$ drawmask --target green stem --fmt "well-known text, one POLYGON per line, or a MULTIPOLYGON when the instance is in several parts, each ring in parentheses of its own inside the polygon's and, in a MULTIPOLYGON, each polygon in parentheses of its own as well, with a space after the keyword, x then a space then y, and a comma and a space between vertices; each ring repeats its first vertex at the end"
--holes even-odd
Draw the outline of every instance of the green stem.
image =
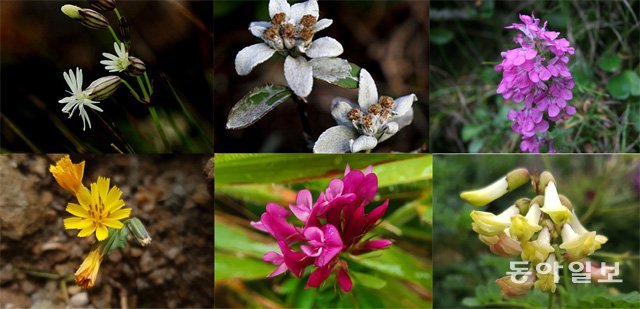
POLYGON ((141 102, 142 102, 139 95, 137 93, 127 81, 123 79, 121 79, 123 83, 129 89, 131 93, 135 98, 137 100, 141 102))
POLYGON ((114 11, 119 21, 121 19, 121 15, 118 9, 116 8, 114 8, 114 11))
POLYGON ((156 110, 154 106, 150 105, 149 107, 149 111, 151 115, 154 124, 156 128, 160 135, 162 141, 166 149, 168 150, 170 149, 168 140, 167 139, 164 131, 156 110))
POLYGON ((113 37, 118 45, 120 45, 121 42, 117 36, 113 28, 109 25, 108 28, 113 37))
POLYGON ((552 309, 553 305, 553 296, 554 294, 550 292, 549 292, 547 308, 550 309, 552 309))
POLYGON ((141 89, 146 103, 150 103, 150 98, 148 93, 144 85, 140 76, 136 76, 136 80, 137 80, 139 85, 141 89))
POLYGON ((149 94, 152 95, 153 95, 153 89, 152 87, 148 76, 146 71, 145 69, 144 75, 145 81, 148 88, 149 94))

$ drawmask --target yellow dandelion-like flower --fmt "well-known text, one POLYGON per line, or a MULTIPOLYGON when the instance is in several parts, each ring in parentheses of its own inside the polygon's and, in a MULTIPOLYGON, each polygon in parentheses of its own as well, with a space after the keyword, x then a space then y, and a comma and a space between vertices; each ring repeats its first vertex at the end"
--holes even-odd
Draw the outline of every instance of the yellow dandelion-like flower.
POLYGON ((83 262, 79 268, 75 273, 75 280, 76 284, 86 289, 93 287, 96 280, 99 269, 101 263, 103 258, 103 254, 98 251, 100 250, 96 248, 90 252, 83 262))
POLYGON ((65 156, 58 160, 55 166, 50 164, 49 170, 52 174, 60 186, 65 189, 76 195, 80 188, 83 187, 82 183, 85 161, 74 165, 70 159, 69 155, 65 155, 65 156))
POLYGON ((64 220, 65 229, 80 229, 77 237, 87 237, 95 232, 98 242, 106 239, 108 235, 108 227, 116 229, 120 229, 124 226, 120 220, 128 218, 131 212, 131 208, 122 208, 125 204, 121 197, 122 191, 115 186, 110 189, 110 178, 99 177, 97 182, 91 184, 91 191, 84 187, 80 188, 76 196, 80 204, 68 203, 66 211, 75 216, 64 220))

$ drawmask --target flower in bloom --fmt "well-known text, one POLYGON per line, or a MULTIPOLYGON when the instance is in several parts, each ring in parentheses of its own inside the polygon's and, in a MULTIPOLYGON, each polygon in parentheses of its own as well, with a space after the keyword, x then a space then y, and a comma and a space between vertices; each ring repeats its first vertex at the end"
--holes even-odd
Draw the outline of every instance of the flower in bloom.
POLYGON ((585 231, 581 233, 576 233, 570 224, 564 224, 562 231, 562 236, 563 242, 559 247, 566 250, 565 256, 569 261, 574 261, 582 259, 592 254, 602 246, 608 239, 604 236, 595 234, 597 232, 589 232, 585 231))
POLYGON ((511 219, 510 235, 512 235, 517 239, 522 242, 528 241, 534 234, 543 228, 537 224, 541 216, 541 212, 539 206, 535 203, 531 205, 527 213, 526 217, 519 214, 515 215, 511 219))
POLYGON ((69 155, 65 155, 60 159, 56 162, 56 165, 50 165, 49 170, 56 180, 57 183, 64 189, 76 195, 79 189, 83 187, 82 182, 85 162, 74 164, 70 159, 69 155))
POLYGON ((91 89, 82 90, 82 86, 83 80, 82 71, 77 67, 75 73, 71 70, 62 74, 71 91, 67 91, 72 95, 59 100, 59 103, 65 104, 62 110, 64 113, 68 113, 70 118, 72 117, 75 110, 78 109, 80 115, 83 121, 83 131, 85 130, 87 122, 89 124, 89 128, 91 128, 91 123, 87 112, 85 106, 100 112, 104 111, 97 106, 99 102, 93 100, 91 89))
POLYGON ((519 210, 517 206, 513 205, 498 215, 488 212, 473 210, 470 215, 473 221, 472 225, 472 229, 479 234, 490 237, 498 235, 511 225, 511 217, 519 214, 519 210))
POLYGON ((526 241, 522 242, 522 251, 521 258, 526 261, 536 264, 545 261, 550 253, 554 252, 554 248, 550 245, 550 234, 548 228, 544 228, 539 234, 537 240, 533 241, 526 241))
POLYGON ((558 224, 560 226, 572 219, 571 215, 571 211, 565 206, 561 202, 554 182, 550 180, 545 188, 544 205, 541 209, 542 212, 544 212, 550 216, 554 223, 558 224))
POLYGON ((93 287, 97 278, 98 271, 103 258, 103 255, 98 248, 91 250, 87 257, 84 260, 79 268, 75 273, 75 280, 76 284, 84 288, 89 288, 93 287))
POLYGON ((530 175, 527 169, 523 168, 519 168, 509 172, 506 176, 499 179, 493 183, 483 188, 476 190, 461 192, 460 197, 474 206, 483 206, 499 198, 507 193, 512 191, 528 182, 530 178, 530 175))
POLYGON ((285 58, 284 68, 285 78, 289 86, 295 94, 301 97, 306 97, 310 94, 313 84, 313 78, 316 70, 313 62, 317 59, 321 62, 329 58, 334 58, 342 54, 344 48, 336 39, 325 37, 313 40, 316 33, 332 25, 332 19, 319 19, 319 9, 317 0, 311 0, 291 5, 285 0, 269 0, 269 14, 272 21, 266 22, 252 22, 249 27, 249 31, 255 36, 260 38, 263 42, 246 47, 237 54, 235 61, 235 67, 238 74, 243 76, 249 74, 255 66, 266 61, 276 52, 285 58), (307 57, 312 59, 310 62, 307 57))
POLYGON ((543 292, 548 292, 555 293, 556 287, 557 273, 553 270, 553 266, 556 262, 555 254, 550 254, 546 260, 546 265, 548 266, 544 269, 544 273, 541 272, 543 269, 535 269, 540 271, 536 272, 537 279, 534 284, 535 287, 539 289, 543 292))
POLYGON ((332 114, 338 125, 330 128, 321 134, 314 146, 314 153, 338 153, 368 151, 376 147, 378 143, 382 142, 395 135, 398 131, 412 122, 413 118, 412 103, 418 100, 415 94, 410 94, 396 99, 386 96, 378 96, 377 88, 371 76, 365 69, 361 69, 359 79, 358 105, 344 98, 335 98, 332 104, 332 114))
POLYGON ((122 193, 120 189, 114 186, 110 189, 110 182, 109 178, 99 177, 97 182, 91 184, 91 191, 85 187, 81 187, 76 194, 79 204, 72 203, 68 203, 66 210, 75 217, 64 219, 64 223, 65 229, 79 229, 78 237, 87 237, 95 232, 96 237, 99 242, 106 239, 109 233, 107 227, 118 229, 122 228, 123 224, 120 220, 128 218, 131 212, 131 208, 126 208, 124 202, 121 198, 122 193))
POLYGON ((536 279, 536 276, 532 274, 529 274, 526 279, 523 283, 515 282, 512 280, 511 276, 505 276, 500 278, 496 280, 496 284, 500 287, 502 295, 506 298, 517 298, 522 297, 528 294, 532 288, 536 279))
POLYGON ((110 72, 126 72, 131 62, 129 58, 129 54, 124 43, 120 43, 120 46, 114 41, 114 47, 116 55, 109 53, 103 53, 102 55, 108 59, 100 61, 101 64, 105 65, 105 69, 110 72))
POLYGON ((568 68, 569 56, 574 54, 574 50, 566 39, 559 37, 559 32, 547 30, 547 22, 540 26, 540 20, 534 16, 520 15, 521 23, 515 23, 504 28, 520 30, 514 40, 519 47, 500 53, 503 59, 501 63, 496 66, 495 70, 503 73, 503 78, 497 89, 497 93, 501 94, 505 99, 523 103, 522 108, 511 110, 508 115, 508 119, 512 121, 512 130, 522 136, 520 147, 521 151, 534 152, 540 152, 540 145, 549 143, 549 151, 553 150, 552 145, 545 135, 549 127, 549 121, 565 120, 577 112, 575 108, 566 102, 572 98, 571 90, 574 86, 574 82, 568 68))
POLYGON ((365 214, 365 208, 372 200, 377 193, 378 181, 376 174, 369 168, 364 172, 346 167, 344 179, 333 179, 325 191, 321 192, 315 203, 310 191, 304 190, 298 192, 295 205, 290 205, 288 209, 274 203, 267 204, 266 211, 261 216, 261 221, 251 223, 255 228, 268 233, 277 241, 280 251, 264 253, 263 260, 278 266, 268 277, 276 276, 289 271, 297 277, 302 277, 306 268, 310 266, 315 268, 310 274, 306 287, 318 287, 334 272, 342 291, 349 292, 353 284, 348 271, 348 264, 339 257, 343 253, 358 255, 389 247, 393 242, 382 239, 362 240, 370 230, 374 228, 378 221, 386 212, 388 201, 365 214), (298 221, 297 225, 286 220, 292 214, 298 221))

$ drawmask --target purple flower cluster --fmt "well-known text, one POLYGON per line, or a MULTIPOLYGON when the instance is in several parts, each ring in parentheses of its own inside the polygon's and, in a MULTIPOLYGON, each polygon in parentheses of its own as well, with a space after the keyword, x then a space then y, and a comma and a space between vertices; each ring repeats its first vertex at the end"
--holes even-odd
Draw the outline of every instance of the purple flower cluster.
MULTIPOLYGON (((498 72, 503 71, 503 78, 498 87, 497 93, 502 94, 505 99, 514 101, 518 103, 524 102, 522 109, 511 110, 508 115, 508 119, 512 121, 512 130, 522 135, 521 151, 539 152, 540 146, 549 143, 550 139, 544 136, 549 128, 549 122, 567 119, 576 112, 576 108, 566 103, 572 98, 571 90, 574 86, 574 82, 568 68, 569 56, 574 54, 574 50, 566 39, 559 38, 559 32, 546 30, 547 21, 540 27, 540 20, 534 16, 520 15, 520 20, 524 23, 515 23, 504 28, 511 29, 516 29, 520 31, 513 41, 521 46, 501 53, 503 59, 501 63, 494 68, 498 72)), ((549 144, 550 153, 554 147, 549 144)))
POLYGON ((307 266, 315 266, 308 279, 306 288, 319 286, 335 271, 338 284, 343 292, 349 292, 352 288, 352 281, 349 275, 347 263, 340 259, 340 253, 362 254, 385 248, 393 243, 389 240, 379 239, 373 240, 369 239, 363 240, 367 234, 377 223, 387 210, 388 200, 365 215, 365 206, 369 204, 378 191, 378 180, 371 167, 364 171, 352 170, 347 165, 343 179, 332 179, 325 191, 321 193, 314 204, 310 190, 302 190, 298 192, 295 205, 290 205, 289 209, 274 203, 269 203, 259 222, 251 222, 252 226, 259 230, 269 233, 277 242, 281 252, 268 252, 264 254, 263 260, 278 266, 268 277, 276 276, 290 270, 296 277, 301 278, 307 266), (292 214, 300 221, 301 227, 290 223, 287 219, 292 214))

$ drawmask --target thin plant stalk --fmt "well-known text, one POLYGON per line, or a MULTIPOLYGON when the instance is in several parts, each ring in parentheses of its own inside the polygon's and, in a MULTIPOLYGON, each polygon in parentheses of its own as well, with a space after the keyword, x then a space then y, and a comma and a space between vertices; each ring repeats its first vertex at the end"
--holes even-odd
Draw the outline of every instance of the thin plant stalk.
POLYGON ((146 88, 140 76, 136 76, 136 79, 142 91, 144 97, 145 103, 150 103, 150 98, 146 88))
POLYGON ((108 28, 113 37, 118 45, 120 45, 121 42, 117 36, 113 28, 109 25, 108 28))
POLYGON ((168 140, 167 139, 163 128, 159 118, 156 110, 155 107, 150 105, 148 108, 152 118, 152 120, 155 126, 161 137, 163 144, 168 151, 170 149, 168 140))
POLYGON ((123 83, 129 89, 131 93, 135 98, 137 100, 141 102, 143 102, 140 97, 137 93, 132 87, 125 79, 121 79, 123 83))
POLYGON ((298 108, 298 113, 302 124, 303 130, 303 134, 307 148, 312 149, 314 143, 312 138, 311 129, 310 123, 308 115, 308 103, 302 98, 298 96, 294 95, 292 97, 298 108))

